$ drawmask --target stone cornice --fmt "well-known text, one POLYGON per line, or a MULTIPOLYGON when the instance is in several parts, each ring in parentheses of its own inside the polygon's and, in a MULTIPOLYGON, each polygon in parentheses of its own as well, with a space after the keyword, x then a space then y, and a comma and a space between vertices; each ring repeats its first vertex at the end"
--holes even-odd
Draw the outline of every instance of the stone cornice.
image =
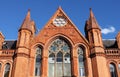
POLYGON ((109 59, 120 59, 120 55, 106 55, 106 58, 109 59))
POLYGON ((89 57, 93 58, 97 56, 99 56, 106 57, 105 53, 101 52, 95 52, 89 55, 91 56, 89 57))
POLYGON ((19 57, 24 57, 29 58, 30 56, 28 54, 24 53, 16 53, 14 56, 14 58, 19 57))
POLYGON ((28 47, 24 46, 16 46, 18 47, 15 49, 21 48, 25 48, 29 50, 30 50, 28 47))

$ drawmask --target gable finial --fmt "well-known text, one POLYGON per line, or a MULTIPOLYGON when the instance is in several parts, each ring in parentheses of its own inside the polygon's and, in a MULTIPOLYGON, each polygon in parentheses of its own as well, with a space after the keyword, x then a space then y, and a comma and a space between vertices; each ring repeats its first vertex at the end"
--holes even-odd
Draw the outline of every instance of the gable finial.
POLYGON ((60 6, 57 8, 60 10, 63 8, 60 6))

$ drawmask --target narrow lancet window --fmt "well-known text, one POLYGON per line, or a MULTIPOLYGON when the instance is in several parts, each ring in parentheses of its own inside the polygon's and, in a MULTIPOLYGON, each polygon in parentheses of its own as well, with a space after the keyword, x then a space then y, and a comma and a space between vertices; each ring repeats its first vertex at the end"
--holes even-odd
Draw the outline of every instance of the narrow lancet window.
POLYGON ((110 70, 111 77, 118 77, 117 74, 115 66, 112 62, 109 66, 110 70))
POLYGON ((4 73, 4 77, 9 77, 10 69, 10 64, 8 62, 5 66, 4 73))
POLYGON ((35 77, 36 77, 40 76, 41 72, 41 62, 42 58, 41 57, 42 49, 39 47, 36 48, 36 53, 35 66, 35 77))
POLYGON ((78 47, 78 57, 79 69, 79 75, 80 77, 84 77, 85 75, 85 64, 84 60, 85 56, 84 58, 84 53, 85 53, 83 48, 82 47, 78 47))

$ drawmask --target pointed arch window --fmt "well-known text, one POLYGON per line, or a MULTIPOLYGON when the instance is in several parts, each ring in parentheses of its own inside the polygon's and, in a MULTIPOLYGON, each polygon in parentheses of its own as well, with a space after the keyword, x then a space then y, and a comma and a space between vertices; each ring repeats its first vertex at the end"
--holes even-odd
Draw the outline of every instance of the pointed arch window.
POLYGON ((48 69, 49 75, 49 77, 71 77, 71 68, 70 53, 70 48, 69 44, 64 40, 59 38, 55 40, 54 40, 50 46, 49 49, 49 57, 48 61, 49 65, 49 71, 48 69))
POLYGON ((79 69, 79 76, 81 77, 85 76, 85 62, 84 61, 85 57, 84 56, 85 52, 83 48, 84 47, 78 47, 78 57, 79 69))
POLYGON ((8 62, 5 66, 4 73, 4 77, 9 77, 10 69, 10 64, 8 62))
POLYGON ((36 53, 35 64, 35 77, 36 77, 40 76, 41 72, 41 63, 42 59, 41 54, 42 56, 42 51, 41 47, 37 47, 36 49, 36 53))
POLYGON ((111 63, 109 65, 111 77, 118 77, 117 74, 115 66, 115 64, 111 63))

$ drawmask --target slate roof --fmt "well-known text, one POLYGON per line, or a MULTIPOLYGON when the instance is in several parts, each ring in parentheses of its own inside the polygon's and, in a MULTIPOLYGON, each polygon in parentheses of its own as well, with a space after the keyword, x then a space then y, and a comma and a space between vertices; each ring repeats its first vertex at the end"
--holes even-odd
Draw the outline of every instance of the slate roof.
MULTIPOLYGON (((103 44, 105 48, 118 48, 117 41, 113 39, 113 40, 106 39, 108 40, 103 40, 103 44)), ((9 41, 8 40, 4 42, 2 48, 3 49, 16 49, 17 40, 9 41)))
POLYGON ((107 40, 103 40, 103 44, 105 48, 118 48, 117 41, 114 39, 109 39, 107 40))
POLYGON ((2 48, 3 49, 16 49, 16 46, 17 40, 13 40, 15 41, 4 41, 2 48))

